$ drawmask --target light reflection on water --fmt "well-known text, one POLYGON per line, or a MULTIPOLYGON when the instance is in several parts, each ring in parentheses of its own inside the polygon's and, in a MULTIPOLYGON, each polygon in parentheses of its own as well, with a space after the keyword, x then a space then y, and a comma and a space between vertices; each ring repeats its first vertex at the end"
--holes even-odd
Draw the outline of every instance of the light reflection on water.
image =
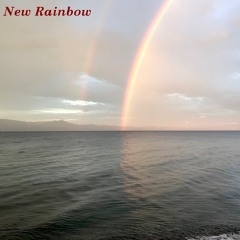
POLYGON ((171 161, 181 161, 175 158, 174 153, 168 152, 164 147, 165 143, 162 142, 162 139, 158 139, 161 141, 151 142, 150 144, 146 144, 146 139, 139 140, 131 135, 124 137, 122 143, 122 157, 121 166, 125 175, 125 181, 126 191, 132 198, 149 200, 155 195, 159 195, 159 196, 165 192, 174 191, 178 186, 180 184, 184 181, 181 170, 177 168, 171 168, 171 161))

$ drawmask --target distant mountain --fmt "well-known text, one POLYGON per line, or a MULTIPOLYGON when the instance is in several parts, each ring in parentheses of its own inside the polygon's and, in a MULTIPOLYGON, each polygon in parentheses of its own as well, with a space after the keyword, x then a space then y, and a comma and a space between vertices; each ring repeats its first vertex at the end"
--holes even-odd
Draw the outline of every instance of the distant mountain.
POLYGON ((57 121, 35 122, 27 122, 12 120, 4 119, 0 119, 0 131, 112 131, 116 131, 120 130, 120 127, 116 126, 98 125, 83 125, 73 124, 66 121, 61 120, 57 121))

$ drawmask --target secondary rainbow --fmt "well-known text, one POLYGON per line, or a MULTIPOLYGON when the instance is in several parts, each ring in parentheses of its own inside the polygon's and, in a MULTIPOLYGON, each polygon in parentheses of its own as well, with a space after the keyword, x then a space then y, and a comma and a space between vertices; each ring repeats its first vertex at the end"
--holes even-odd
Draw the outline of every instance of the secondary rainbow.
POLYGON ((99 21, 98 19, 98 24, 96 29, 95 36, 92 40, 86 60, 84 67, 84 73, 88 74, 89 76, 91 73, 92 68, 94 61, 94 59, 96 55, 97 49, 98 46, 97 46, 102 33, 102 28, 107 20, 109 14, 115 3, 113 2, 106 2, 105 7, 104 5, 104 10, 101 15, 99 21))
POLYGON ((160 23, 170 6, 174 0, 165 0, 161 6, 158 12, 152 21, 142 41, 138 50, 133 64, 130 72, 124 97, 121 124, 122 130, 124 130, 126 126, 127 122, 127 119, 131 102, 133 90, 137 80, 138 74, 142 64, 144 58, 148 49, 153 36, 157 29, 160 23))
MULTIPOLYGON (((98 43, 102 33, 102 28, 107 20, 109 14, 115 3, 111 2, 106 2, 105 7, 104 5, 103 11, 98 21, 98 25, 96 27, 95 37, 91 39, 90 45, 88 51, 87 57, 83 67, 83 74, 89 75, 90 76, 92 72, 92 68, 94 64, 94 60, 96 56, 97 53, 98 43)), ((86 99, 87 91, 87 84, 83 82, 82 87, 80 90, 80 96, 81 100, 82 100, 86 99)))

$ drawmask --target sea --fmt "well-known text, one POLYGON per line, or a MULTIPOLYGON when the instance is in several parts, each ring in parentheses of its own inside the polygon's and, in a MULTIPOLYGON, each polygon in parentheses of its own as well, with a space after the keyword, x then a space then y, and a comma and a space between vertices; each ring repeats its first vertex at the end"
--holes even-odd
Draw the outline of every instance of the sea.
POLYGON ((217 131, 195 132, 110 132, 0 132, 0 239, 9 240, 98 240, 171 240, 199 239, 203 240, 240 239, 240 132, 217 131))

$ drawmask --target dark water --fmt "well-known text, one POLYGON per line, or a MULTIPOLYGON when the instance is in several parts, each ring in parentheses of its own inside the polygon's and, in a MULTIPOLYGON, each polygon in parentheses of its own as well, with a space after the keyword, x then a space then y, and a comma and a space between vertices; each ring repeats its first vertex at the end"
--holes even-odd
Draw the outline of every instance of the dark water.
POLYGON ((240 227, 240 132, 56 132, 40 133, 0 133, 0 239, 54 239, 58 240, 95 239, 183 239, 198 236, 238 232, 240 227))

